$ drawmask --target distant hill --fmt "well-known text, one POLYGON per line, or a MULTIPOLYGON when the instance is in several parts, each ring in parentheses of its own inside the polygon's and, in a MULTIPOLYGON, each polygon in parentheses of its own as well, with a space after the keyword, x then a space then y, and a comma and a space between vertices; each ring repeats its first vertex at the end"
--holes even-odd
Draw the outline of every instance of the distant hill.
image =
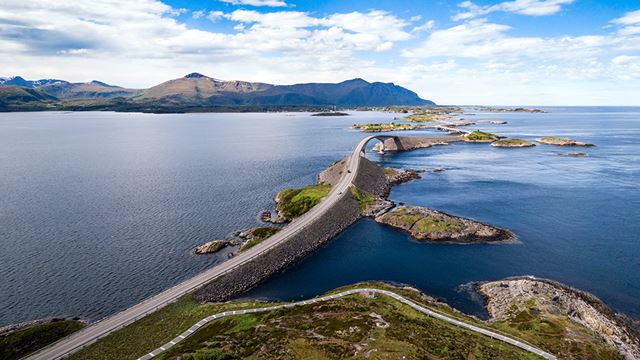
POLYGON ((62 100, 71 99, 109 99, 119 97, 131 97, 139 94, 142 91, 133 89, 128 89, 111 85, 95 80, 87 83, 78 83, 60 82, 37 87, 38 90, 62 100))
MULTIPOLYGON (((147 89, 127 89, 95 80, 85 83, 73 83, 58 79, 26 80, 19 76, 8 78, 0 78, 0 88, 13 88, 0 93, 0 103, 12 103, 11 109, 19 109, 22 101, 26 110, 30 110, 34 101, 45 101, 49 104, 57 102, 56 108, 66 110, 102 110, 158 112, 233 111, 263 111, 271 108, 288 109, 309 107, 318 108, 333 106, 342 107, 405 105, 407 106, 436 105, 431 101, 422 99, 414 92, 392 83, 370 82, 358 78, 337 83, 312 83, 288 85, 278 85, 256 82, 219 80, 197 73, 192 73, 180 78, 170 80, 147 89), (34 90, 31 93, 15 89, 13 87, 34 90)), ((5 107, 3 111, 11 111, 5 107)))
POLYGON ((0 111, 11 111, 34 110, 45 110, 53 108, 58 100, 54 97, 35 89, 12 85, 2 85, 0 88, 0 111))
POLYGON ((227 81, 219 80, 196 73, 192 73, 182 78, 171 80, 146 90, 135 100, 162 99, 200 105, 273 105, 277 106, 296 105, 362 106, 415 105, 434 105, 432 101, 421 99, 416 93, 392 83, 368 82, 359 78, 338 83, 313 83, 289 85, 275 85, 262 83, 239 81, 227 81))

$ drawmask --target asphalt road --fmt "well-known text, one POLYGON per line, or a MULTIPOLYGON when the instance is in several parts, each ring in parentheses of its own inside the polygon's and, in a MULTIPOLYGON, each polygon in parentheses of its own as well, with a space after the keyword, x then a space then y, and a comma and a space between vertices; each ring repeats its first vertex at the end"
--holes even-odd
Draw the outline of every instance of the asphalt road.
POLYGON ((466 329, 509 344, 533 353, 545 359, 552 360, 557 359, 554 355, 520 341, 484 328, 478 327, 456 319, 447 316, 424 307, 396 293, 390 291, 372 288, 360 288, 346 291, 313 299, 267 307, 222 312, 206 317, 167 343, 145 355, 137 360, 148 360, 156 356, 172 347, 211 321, 228 316, 265 312, 272 311, 277 309, 312 304, 358 293, 362 294, 371 293, 376 293, 391 297, 398 301, 403 303, 426 315, 449 323, 455 326, 466 329))
POLYGON ((165 306, 175 301, 182 296, 199 288, 230 271, 248 262, 285 241, 312 223, 321 215, 328 211, 341 197, 345 196, 358 171, 362 152, 367 142, 377 136, 370 136, 361 140, 354 149, 347 162, 347 169, 340 180, 323 200, 304 215, 294 220, 282 230, 263 242, 236 256, 197 275, 135 305, 127 309, 96 322, 77 332, 50 345, 31 355, 26 359, 39 360, 48 360, 59 359, 73 353, 107 335, 165 306))

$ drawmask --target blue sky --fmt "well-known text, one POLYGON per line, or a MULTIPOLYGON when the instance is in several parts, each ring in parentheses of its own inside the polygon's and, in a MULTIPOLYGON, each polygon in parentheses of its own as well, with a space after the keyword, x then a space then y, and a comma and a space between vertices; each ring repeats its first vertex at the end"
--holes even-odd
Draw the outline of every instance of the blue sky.
POLYGON ((235 79, 286 84, 317 81, 336 82, 355 77, 399 84, 441 104, 564 105, 640 105, 640 1, 553 0, 463 1, 388 1, 208 0, 191 1, 181 0, 80 0, 60 2, 36 0, 4 0, 0 5, 0 76, 21 75, 29 79, 58 78, 79 82, 96 79, 129 87, 146 87, 196 71, 221 79, 235 79))

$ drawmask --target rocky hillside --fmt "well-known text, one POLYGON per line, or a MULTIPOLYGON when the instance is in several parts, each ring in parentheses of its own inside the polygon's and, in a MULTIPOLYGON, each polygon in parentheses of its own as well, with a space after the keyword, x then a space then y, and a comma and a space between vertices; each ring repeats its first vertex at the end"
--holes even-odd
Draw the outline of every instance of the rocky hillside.
MULTIPOLYGON (((359 78, 338 83, 312 83, 289 85, 274 85, 265 83, 234 80, 230 81, 220 80, 197 73, 192 73, 183 77, 167 81, 147 89, 136 90, 111 85, 96 80, 84 83, 73 83, 57 79, 27 80, 21 77, 0 78, 0 88, 11 86, 35 90, 44 95, 50 96, 60 101, 55 108, 59 110, 99 110, 161 112, 181 112, 212 111, 231 108, 243 108, 247 111, 260 111, 268 108, 307 107, 315 108, 368 106, 411 105, 434 105, 432 101, 421 99, 416 93, 392 83, 368 82, 359 78)), ((3 111, 32 110, 31 105, 17 101, 11 109, 3 111)), ((0 93, 0 102, 5 100, 0 93)))

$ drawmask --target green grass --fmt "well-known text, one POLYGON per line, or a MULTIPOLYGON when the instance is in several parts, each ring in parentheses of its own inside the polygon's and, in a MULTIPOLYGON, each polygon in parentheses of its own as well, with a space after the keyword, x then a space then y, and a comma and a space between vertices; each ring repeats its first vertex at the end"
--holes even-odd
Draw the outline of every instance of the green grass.
POLYGON ((186 295, 175 302, 103 338, 86 348, 70 356, 67 360, 88 360, 135 359, 149 352, 172 339, 176 336, 207 316, 224 311, 259 307, 268 305, 253 301, 236 301, 228 303, 201 304, 192 299, 191 295, 186 295))
POLYGON ((467 135, 466 136, 467 139, 471 141, 489 141, 494 140, 498 137, 496 135, 491 133, 485 132, 479 130, 475 130, 467 135))
POLYGON ((532 143, 528 141, 521 139, 514 138, 512 139, 505 139, 494 142, 494 144, 501 145, 532 145, 532 143))
POLYGON ((359 125, 353 125, 352 128, 361 130, 366 131, 385 131, 404 130, 408 130, 417 129, 416 125, 407 124, 390 122, 391 123, 374 123, 359 125))
POLYGON ((272 236, 276 233, 282 229, 275 227, 258 227, 253 229, 252 229, 251 233, 254 237, 242 245, 239 251, 242 252, 247 250, 257 245, 272 236))
POLYGON ((295 189, 287 189, 280 192, 278 196, 279 200, 280 200, 277 206, 277 210, 281 212, 286 218, 294 218, 302 215, 308 211, 314 206, 318 204, 322 198, 326 196, 331 191, 331 184, 317 184, 295 189))
POLYGON ((351 186, 350 189, 352 195, 354 199, 358 202, 358 206, 361 213, 362 213, 366 210, 368 206, 375 204, 376 200, 373 194, 368 192, 359 190, 356 186, 351 186))
POLYGON ((327 359, 366 358, 369 353, 375 359, 398 358, 434 358, 489 359, 503 358, 514 359, 538 359, 534 355, 506 344, 429 317, 386 296, 371 298, 355 295, 317 304, 277 310, 269 313, 223 318, 210 323, 168 351, 160 355, 159 359, 174 359, 183 355, 208 350, 224 351, 245 359, 327 359), (377 326, 372 313, 380 315, 389 326, 385 328, 377 326), (359 344, 361 351, 356 350, 355 344, 359 344))
POLYGON ((435 121, 434 116, 434 114, 413 114, 402 117, 403 120, 414 122, 433 122, 435 121))
POLYGON ((573 140, 567 138, 551 137, 543 137, 539 139, 543 141, 556 142, 568 142, 573 140))
POLYGON ((17 359, 25 356, 74 332, 79 330, 85 326, 81 323, 73 320, 59 320, 16 331, 7 336, 0 337, 0 359, 17 359))
MULTIPOLYGON (((331 301, 262 313, 225 317, 208 324, 165 353, 160 354, 159 359, 215 359, 219 360, 246 359, 324 359, 365 358, 368 351, 375 349, 371 358, 383 359, 394 358, 511 359, 539 359, 532 354, 506 344, 429 317, 405 305, 385 296, 370 298, 355 295, 331 301), (379 314, 390 325, 386 328, 377 327, 371 313, 379 314), (359 344, 363 349, 355 356, 355 344, 359 344)), ((370 287, 391 290, 432 310, 474 325, 512 336, 556 354, 561 358, 584 359, 615 359, 620 358, 602 342, 565 316, 548 319, 537 315, 535 301, 529 301, 525 310, 514 308, 512 320, 491 324, 482 322, 454 310, 445 304, 429 301, 410 288, 396 288, 379 282, 369 282, 342 287, 328 292, 335 293, 355 288, 370 287), (565 338, 567 332, 585 334, 581 341, 568 342, 565 338)), ((74 355, 69 359, 134 359, 162 345, 206 316, 223 311, 272 305, 253 302, 234 301, 222 304, 199 304, 186 296, 176 302, 112 334, 74 355)))
POLYGON ((440 231, 447 231, 460 225, 458 222, 450 220, 443 220, 437 219, 430 217, 425 217, 417 221, 413 226, 413 230, 423 233, 433 232, 440 231))

